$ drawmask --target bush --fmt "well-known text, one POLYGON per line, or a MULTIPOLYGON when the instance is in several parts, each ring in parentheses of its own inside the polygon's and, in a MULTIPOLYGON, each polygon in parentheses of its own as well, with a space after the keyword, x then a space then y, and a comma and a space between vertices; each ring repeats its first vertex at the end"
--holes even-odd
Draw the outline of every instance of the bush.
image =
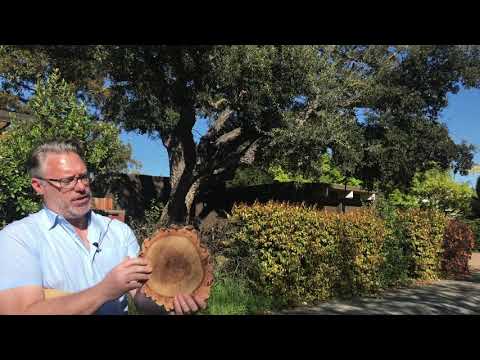
POLYGON ((474 234, 468 225, 458 220, 450 220, 445 230, 444 243, 443 245, 444 249, 441 265, 443 275, 447 277, 454 277, 468 275, 469 271, 468 263, 474 246, 474 234))
POLYGON ((228 220, 223 221, 214 229, 202 235, 215 255, 217 268, 234 278, 241 277, 249 287, 256 298, 269 299, 271 308, 279 308, 335 298, 368 295, 389 287, 407 284, 414 280, 434 280, 442 275, 441 266, 447 217, 441 211, 432 209, 419 209, 397 210, 387 202, 378 207, 364 208, 345 214, 329 213, 301 205, 292 205, 271 202, 263 205, 257 203, 252 206, 235 205, 228 220))
POLYGON ((405 256, 408 260, 408 277, 415 279, 426 280, 432 280, 437 279, 441 276, 440 267, 441 261, 444 231, 447 223, 447 217, 440 211, 433 209, 428 209, 424 210, 418 209, 409 209, 407 210, 398 212, 398 220, 396 224, 398 231, 397 233, 402 242, 405 256))
POLYGON ((473 233, 474 239, 474 244, 473 251, 480 251, 480 218, 475 218, 477 219, 462 219, 463 222, 469 226, 473 233))
POLYGON ((376 292, 380 287, 381 269, 385 258, 381 252, 383 240, 387 231, 382 220, 372 215, 374 210, 366 209, 347 215, 328 213, 301 205, 278 204, 271 202, 265 205, 255 204, 251 206, 238 205, 233 208, 231 220, 237 228, 236 232, 232 233, 231 256, 247 259, 244 263, 246 273, 256 293, 275 300, 275 306, 280 307, 318 300, 324 300, 337 296, 349 296, 376 292))
POLYGON ((404 238, 404 233, 399 223, 397 204, 391 201, 391 198, 386 199, 384 196, 380 195, 376 201, 372 205, 377 215, 385 221, 385 225, 388 230, 384 242, 382 252, 386 258, 381 270, 380 280, 382 288, 405 285, 409 282, 408 270, 409 266, 409 261, 404 238))
POLYGON ((383 251, 385 239, 388 237, 388 230, 383 220, 371 209, 363 209, 340 216, 340 245, 342 284, 342 292, 349 296, 373 293, 377 292, 381 287, 381 272, 384 266, 386 256, 383 251))
POLYGON ((473 190, 468 184, 460 184, 455 181, 449 172, 434 168, 424 172, 417 172, 413 178, 412 185, 408 191, 408 193, 404 193, 398 189, 394 189, 388 196, 388 201, 397 208, 430 208, 440 210, 452 217, 467 216, 471 213, 473 190))
POLYGON ((152 235, 160 226, 159 224, 164 205, 161 201, 156 199, 152 199, 148 207, 145 211, 143 218, 137 219, 132 219, 129 224, 129 225, 136 236, 137 240, 141 246, 144 240, 152 235))
POLYGON ((343 175, 339 168, 334 165, 330 155, 327 152, 321 155, 319 160, 315 163, 314 168, 316 168, 316 172, 308 175, 299 171, 293 172, 285 170, 280 164, 272 164, 268 169, 268 173, 270 173, 274 180, 280 182, 310 183, 317 182, 331 184, 346 184, 352 186, 358 186, 362 185, 362 180, 352 177, 347 177, 343 175))
POLYGON ((394 189, 389 195, 388 198, 388 202, 393 206, 397 208, 401 208, 405 209, 410 208, 416 208, 420 207, 420 201, 416 196, 408 194, 402 192, 398 189, 394 189))
POLYGON ((453 217, 469 215, 471 199, 474 194, 474 190, 466 183, 462 184, 456 182, 453 178, 450 172, 437 169, 432 169, 422 173, 417 173, 414 177, 411 189, 411 193, 419 199, 426 201, 426 206, 432 208, 444 211, 453 217))
POLYGON ((382 289, 406 285, 412 280, 409 276, 409 267, 410 261, 407 253, 405 250, 405 243, 396 230, 388 226, 390 230, 390 235, 386 237, 383 246, 382 253, 384 254, 385 260, 380 272, 380 283, 382 289))

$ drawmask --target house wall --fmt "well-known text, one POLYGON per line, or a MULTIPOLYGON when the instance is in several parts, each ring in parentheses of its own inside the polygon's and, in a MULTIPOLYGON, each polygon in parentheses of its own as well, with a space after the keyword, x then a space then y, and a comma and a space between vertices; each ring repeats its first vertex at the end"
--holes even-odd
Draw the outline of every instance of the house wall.
MULTIPOLYGON (((299 186, 293 183, 274 183, 262 185, 237 188, 227 188, 223 187, 213 188, 198 198, 194 207, 195 216, 203 219, 212 211, 219 213, 231 211, 233 204, 240 202, 250 204, 256 201, 265 203, 270 200, 298 203, 302 202, 309 205, 315 205, 326 211, 342 212, 342 204, 346 213, 362 207, 362 203, 371 193, 354 188, 354 199, 345 199, 345 195, 349 192, 350 188, 345 189, 338 186, 333 187, 326 184, 306 184, 299 186)), ((125 209, 127 221, 132 218, 141 218, 149 207, 152 200, 157 200, 165 203, 168 199, 170 192, 169 178, 144 175, 126 174, 116 174, 97 178, 91 186, 95 197, 114 197, 116 209, 125 209)))

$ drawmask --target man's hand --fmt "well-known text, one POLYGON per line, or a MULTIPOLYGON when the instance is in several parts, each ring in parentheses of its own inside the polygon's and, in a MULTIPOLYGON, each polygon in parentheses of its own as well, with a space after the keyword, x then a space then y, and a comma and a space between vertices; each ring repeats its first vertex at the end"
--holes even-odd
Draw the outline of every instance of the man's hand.
POLYGON ((188 295, 184 295, 180 294, 180 295, 175 296, 174 300, 175 314, 177 315, 188 314, 193 313, 206 308, 207 306, 206 302, 194 296, 188 295))
POLYGON ((121 296, 131 290, 139 288, 147 281, 152 270, 151 266, 145 258, 136 258, 130 259, 128 256, 124 261, 111 270, 102 281, 97 285, 107 299, 113 300, 121 296))
POLYGON ((180 315, 193 313, 199 310, 206 308, 207 304, 202 300, 192 296, 188 295, 177 295, 174 299, 174 303, 175 311, 167 312, 164 307, 159 305, 149 298, 144 295, 140 289, 137 289, 133 297, 134 302, 137 308, 142 312, 146 314, 155 315, 180 315))

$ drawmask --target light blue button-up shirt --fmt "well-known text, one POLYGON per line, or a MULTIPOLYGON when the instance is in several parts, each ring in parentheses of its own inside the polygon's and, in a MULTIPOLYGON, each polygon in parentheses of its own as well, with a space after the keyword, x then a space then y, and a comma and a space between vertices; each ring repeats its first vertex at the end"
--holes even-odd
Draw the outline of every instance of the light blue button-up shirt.
MULTIPOLYGON (((71 224, 66 221, 63 217, 44 207, 42 210, 18 221, 13 222, 0 231, 0 290, 30 285, 35 285, 70 292, 78 292, 98 284, 111 270, 128 256, 136 258, 140 249, 136 238, 129 226, 117 220, 113 220, 95 213, 91 211, 88 217, 88 239, 91 248, 87 250, 71 224), (92 244, 97 243, 100 251, 92 244)), ((128 309, 127 297, 124 295, 118 299, 106 303, 98 310, 96 314, 126 314, 128 309)))

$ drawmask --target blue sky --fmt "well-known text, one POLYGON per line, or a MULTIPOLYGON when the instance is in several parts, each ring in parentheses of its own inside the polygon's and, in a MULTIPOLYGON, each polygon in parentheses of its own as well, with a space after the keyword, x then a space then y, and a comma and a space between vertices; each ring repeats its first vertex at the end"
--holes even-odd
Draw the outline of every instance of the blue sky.
MULTIPOLYGON (((448 99, 449 104, 441 114, 440 118, 448 127, 452 138, 457 144, 464 140, 480 147, 480 115, 480 90, 475 89, 469 90, 462 89, 458 94, 449 94, 448 99)), ((147 136, 133 133, 122 132, 121 140, 132 145, 134 159, 138 160, 142 162, 142 168, 139 173, 157 176, 169 176, 169 169, 167 152, 159 139, 152 139, 147 136)), ((205 133, 208 128, 208 123, 207 119, 201 118, 196 123, 193 132, 195 141, 198 142, 199 138, 205 133)), ((471 175, 463 177, 456 174, 455 180, 459 182, 467 182, 473 187, 478 175, 471 175)), ((477 151, 474 159, 476 163, 480 163, 480 152, 477 151)))
MULTIPOLYGON (((134 132, 128 132, 122 131, 121 135, 121 139, 124 143, 128 143, 132 145, 133 158, 140 161, 142 163, 142 167, 139 172, 143 174, 157 176, 169 177, 169 165, 167 152, 160 139, 153 139, 146 135, 141 135, 134 132)), ((204 118, 198 118, 193 129, 194 141, 197 143, 206 132, 208 128, 208 120, 204 118)))
MULTIPOLYGON (((459 144, 463 139, 477 147, 474 159, 475 163, 480 164, 480 90, 476 89, 469 90, 462 90, 457 94, 448 96, 448 105, 441 114, 440 118, 447 126, 452 139, 459 144)), ((459 182, 466 182, 475 187, 476 179, 480 174, 472 174, 467 176, 456 175, 455 180, 459 182)))

